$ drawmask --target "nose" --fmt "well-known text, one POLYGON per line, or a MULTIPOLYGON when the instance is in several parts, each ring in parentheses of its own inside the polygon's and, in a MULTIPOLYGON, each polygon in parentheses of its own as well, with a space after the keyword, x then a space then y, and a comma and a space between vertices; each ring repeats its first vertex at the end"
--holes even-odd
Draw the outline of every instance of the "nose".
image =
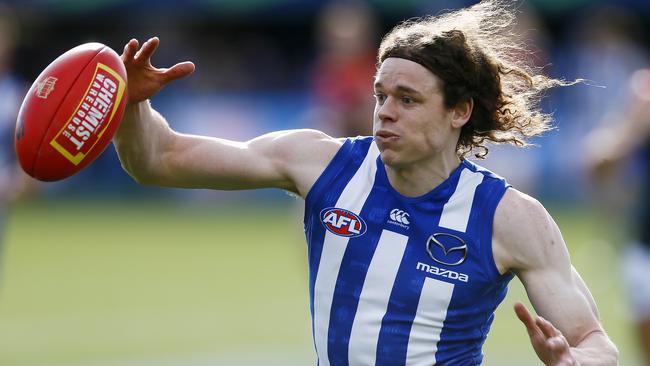
POLYGON ((396 121, 396 110, 394 101, 392 97, 387 97, 382 105, 378 104, 376 106, 377 118, 383 122, 392 122, 396 121))

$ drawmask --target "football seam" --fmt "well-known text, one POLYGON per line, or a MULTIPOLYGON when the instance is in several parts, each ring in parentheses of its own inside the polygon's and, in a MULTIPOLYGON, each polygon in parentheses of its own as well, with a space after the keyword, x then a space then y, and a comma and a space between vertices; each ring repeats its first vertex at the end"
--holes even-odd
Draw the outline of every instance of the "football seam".
MULTIPOLYGON (((100 48, 80 70, 80 71, 72 83, 71 86, 61 100, 61 103, 57 107, 52 116, 54 118, 64 103, 63 103, 72 89, 75 84, 83 72, 87 67, 97 56, 107 46, 103 46, 105 47, 100 48)), ((38 145, 37 153, 36 157, 32 163, 30 171, 33 174, 35 174, 35 167, 41 155, 42 147, 43 142, 49 134, 52 127, 51 123, 43 135, 39 144, 38 145)))

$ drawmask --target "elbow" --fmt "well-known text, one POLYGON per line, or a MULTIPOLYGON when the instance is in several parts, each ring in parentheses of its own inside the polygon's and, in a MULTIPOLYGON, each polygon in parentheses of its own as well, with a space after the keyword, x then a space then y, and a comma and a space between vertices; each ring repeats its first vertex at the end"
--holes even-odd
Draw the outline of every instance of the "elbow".
POLYGON ((598 330, 591 333, 587 340, 583 340, 579 346, 575 348, 576 353, 574 355, 579 365, 608 366, 619 366, 619 350, 609 337, 602 330, 598 330))
POLYGON ((596 363, 599 365, 606 366, 619 366, 619 351, 615 344, 611 340, 607 339, 607 341, 598 352, 600 356, 599 355, 600 360, 596 363))
POLYGON ((607 361, 602 364, 609 366, 619 366, 619 350, 613 342, 609 337, 605 335, 605 341, 603 345, 602 353, 604 360, 607 361))
POLYGON ((608 352, 610 359, 609 365, 616 366, 620 365, 619 364, 619 351, 615 344, 614 343, 610 341, 609 343, 608 352))

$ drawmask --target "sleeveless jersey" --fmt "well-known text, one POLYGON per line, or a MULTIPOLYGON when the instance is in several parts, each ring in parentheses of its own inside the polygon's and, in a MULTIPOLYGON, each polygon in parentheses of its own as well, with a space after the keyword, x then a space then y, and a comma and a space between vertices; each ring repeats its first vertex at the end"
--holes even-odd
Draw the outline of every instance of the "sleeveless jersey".
POLYGON ((500 275, 493 258, 491 245, 493 219, 496 206, 509 186, 504 179, 468 161, 462 161, 446 180, 429 193, 415 198, 403 196, 390 185, 376 145, 371 137, 347 139, 308 194, 305 203, 305 229, 308 245, 310 301, 315 348, 320 366, 363 365, 479 365, 483 359, 482 348, 498 305, 504 298, 511 275, 500 275))

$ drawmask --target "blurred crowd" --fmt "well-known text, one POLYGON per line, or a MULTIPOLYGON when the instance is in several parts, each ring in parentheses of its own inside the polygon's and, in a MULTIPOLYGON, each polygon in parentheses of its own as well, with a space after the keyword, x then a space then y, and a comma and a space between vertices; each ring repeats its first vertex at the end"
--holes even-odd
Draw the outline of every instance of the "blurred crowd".
MULTIPOLYGON (((119 52, 130 38, 146 39, 155 35, 162 39, 154 61, 158 67, 186 60, 194 61, 198 69, 193 76, 173 84, 152 101, 176 130, 235 139, 247 139, 268 131, 287 128, 317 128, 337 137, 370 134, 373 103, 372 84, 377 46, 383 34, 400 20, 437 13, 444 9, 472 4, 477 1, 323 1, 220 1, 198 0, 180 3, 172 1, 12 1, 2 0, 0 4, 0 105, 3 163, 11 153, 11 136, 17 108, 28 86, 45 66, 60 54, 81 43, 92 41, 105 43, 119 52)), ((587 133, 600 125, 604 115, 613 113, 621 106, 628 77, 636 70, 650 65, 650 5, 647 1, 532 0, 517 3, 520 12, 518 30, 531 52, 521 57, 530 57, 549 74, 569 80, 584 78, 587 82, 557 90, 543 102, 544 109, 555 113, 557 129, 534 141, 539 146, 521 151, 505 147, 494 147, 484 164, 507 177, 520 189, 548 199, 567 200, 585 200, 588 190, 582 140, 587 133)), ((44 194, 61 195, 87 192, 123 195, 157 191, 138 187, 121 170, 113 148, 109 148, 93 165, 77 176, 43 187, 44 194)))

